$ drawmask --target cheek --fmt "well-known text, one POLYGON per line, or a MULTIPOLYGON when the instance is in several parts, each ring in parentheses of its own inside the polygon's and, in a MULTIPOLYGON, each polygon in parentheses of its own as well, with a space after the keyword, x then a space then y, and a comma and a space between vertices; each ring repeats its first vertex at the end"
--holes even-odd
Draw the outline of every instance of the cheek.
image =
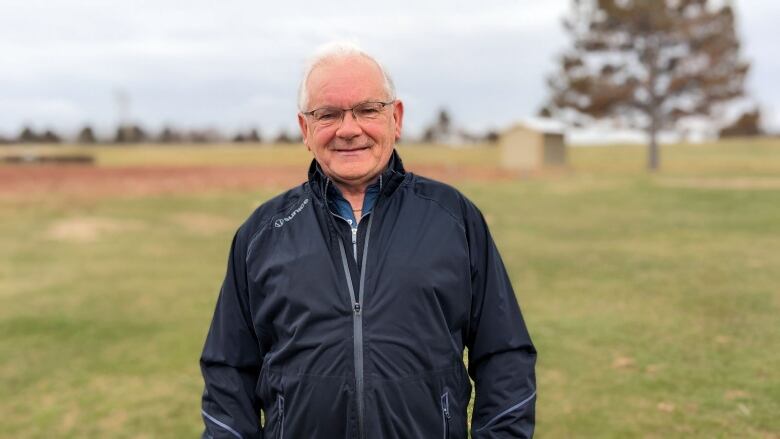
POLYGON ((366 134, 377 143, 384 146, 386 143, 391 142, 392 144, 394 134, 394 130, 392 126, 380 125, 382 126, 376 126, 369 130, 366 130, 366 134))
POLYGON ((315 150, 320 151, 326 150, 325 146, 333 139, 333 135, 325 131, 318 131, 313 133, 312 140, 310 147, 315 150))

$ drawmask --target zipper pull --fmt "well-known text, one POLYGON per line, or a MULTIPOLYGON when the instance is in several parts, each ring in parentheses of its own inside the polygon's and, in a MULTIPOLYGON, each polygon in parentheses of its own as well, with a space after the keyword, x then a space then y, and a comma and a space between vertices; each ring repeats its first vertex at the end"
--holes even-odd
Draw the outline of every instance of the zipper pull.
POLYGON ((351 228, 352 235, 353 255, 353 256, 356 262, 357 260, 357 234, 358 230, 355 226, 355 228, 351 228))
POLYGON ((448 393, 446 393, 441 397, 442 407, 443 413, 446 418, 450 420, 451 416, 449 409, 448 397, 448 393))
POLYGON ((284 411, 284 398, 280 395, 279 394, 278 401, 278 408, 280 415, 282 415, 283 417, 284 411))
POLYGON ((360 315, 361 311, 361 304, 357 302, 353 304, 353 310, 355 314, 356 315, 360 315))

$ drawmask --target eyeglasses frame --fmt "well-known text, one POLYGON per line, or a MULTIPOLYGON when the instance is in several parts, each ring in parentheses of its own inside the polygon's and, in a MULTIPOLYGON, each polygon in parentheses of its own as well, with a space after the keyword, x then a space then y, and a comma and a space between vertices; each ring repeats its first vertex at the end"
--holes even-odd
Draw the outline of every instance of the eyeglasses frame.
POLYGON ((341 108, 329 106, 320 107, 307 112, 301 112, 302 115, 312 117, 314 112, 324 109, 328 109, 337 110, 341 111, 341 116, 339 120, 339 124, 343 123, 345 115, 347 111, 351 112, 353 117, 356 122, 360 122, 358 118, 354 111, 356 108, 362 105, 372 103, 378 104, 382 104, 381 111, 382 111, 388 106, 396 102, 398 99, 394 99, 386 102, 380 101, 364 101, 357 104, 350 108, 341 108))

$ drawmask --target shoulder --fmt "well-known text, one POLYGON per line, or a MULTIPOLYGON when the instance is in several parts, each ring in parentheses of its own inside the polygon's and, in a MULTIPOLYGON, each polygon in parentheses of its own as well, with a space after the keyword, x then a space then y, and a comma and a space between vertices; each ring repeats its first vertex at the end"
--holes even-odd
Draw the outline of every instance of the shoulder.
POLYGON ((439 181, 422 176, 414 174, 410 186, 415 195, 420 198, 436 204, 443 210, 451 216, 463 226, 470 221, 474 215, 481 215, 479 211, 472 201, 457 189, 450 185, 439 181))

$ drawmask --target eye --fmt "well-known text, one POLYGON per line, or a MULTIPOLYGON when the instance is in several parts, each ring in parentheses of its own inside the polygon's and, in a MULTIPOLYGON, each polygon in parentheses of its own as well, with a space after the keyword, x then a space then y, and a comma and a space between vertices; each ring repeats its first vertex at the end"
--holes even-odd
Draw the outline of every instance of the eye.
POLYGON ((325 108, 314 111, 313 115, 316 120, 320 122, 326 122, 333 121, 339 119, 341 114, 341 110, 329 108, 325 108))
POLYGON ((379 105, 372 103, 366 103, 368 104, 363 104, 359 106, 355 107, 354 111, 358 117, 373 118, 377 117, 380 112, 381 107, 379 105))

